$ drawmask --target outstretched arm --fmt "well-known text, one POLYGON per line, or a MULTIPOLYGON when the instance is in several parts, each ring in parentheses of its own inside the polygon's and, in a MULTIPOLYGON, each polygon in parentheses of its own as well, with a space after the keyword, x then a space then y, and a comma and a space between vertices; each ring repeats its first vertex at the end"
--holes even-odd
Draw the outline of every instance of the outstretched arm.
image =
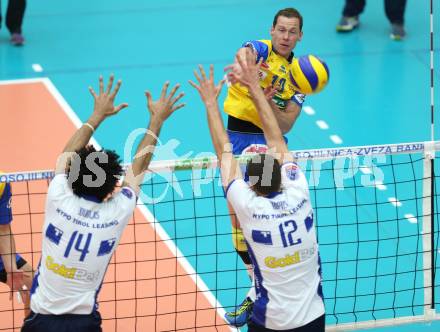
POLYGON ((280 110, 276 104, 272 102, 273 105, 271 105, 273 112, 282 133, 284 134, 290 131, 297 119, 301 111, 301 107, 295 103, 290 101, 287 106, 284 110, 280 110))
POLYGON ((10 299, 12 296, 12 291, 16 291, 21 290, 24 285, 23 271, 18 270, 16 263, 15 253, 16 253, 14 236, 13 236, 10 224, 0 224, 0 256, 2 260, 5 270, 7 274, 7 285, 11 288, 10 299))
POLYGON ((258 70, 261 63, 261 59, 256 65, 253 55, 247 52, 245 59, 237 56, 236 60, 241 70, 235 70, 233 67, 230 75, 247 87, 255 104, 263 126, 264 135, 269 148, 274 150, 276 158, 282 163, 293 160, 291 153, 290 154, 277 121, 263 91, 262 90, 259 85, 258 70))
MULTIPOLYGON (((274 95, 277 93, 279 87, 275 86, 267 86, 264 90, 265 96, 271 108, 279 126, 283 134, 291 130, 299 115, 302 108, 297 104, 289 101, 287 107, 282 110, 277 106, 273 100, 274 95)), ((228 81, 233 84, 242 83, 238 80, 236 75, 232 74, 233 72, 237 73, 241 71, 241 67, 237 59, 245 60, 247 56, 251 56, 255 59, 253 61, 264 60, 253 48, 249 47, 241 47, 236 54, 235 61, 232 65, 228 66, 227 68, 232 70, 227 74, 228 81)), ((257 82, 260 83, 260 80, 257 82)))
POLYGON ((150 122, 147 131, 139 144, 135 155, 132 162, 131 167, 127 170, 125 180, 124 178, 123 186, 130 186, 136 193, 139 191, 139 187, 143 180, 145 170, 147 170, 153 155, 159 134, 163 124, 173 112, 185 106, 182 104, 176 104, 185 95, 182 93, 175 97, 174 96, 179 87, 179 85, 174 86, 170 93, 167 96, 167 90, 170 82, 166 82, 163 87, 159 101, 153 101, 150 91, 146 91, 147 105, 150 115, 150 122))
POLYGON ((92 114, 88 120, 77 130, 67 143, 62 153, 58 158, 56 168, 56 173, 65 173, 68 167, 72 155, 77 151, 87 145, 94 132, 106 118, 116 114, 122 109, 127 107, 128 103, 123 103, 117 106, 114 106, 114 100, 118 92, 121 85, 121 80, 118 81, 113 91, 111 91, 114 79, 114 75, 111 75, 105 91, 104 90, 104 85, 102 76, 99 77, 99 95, 96 94, 92 87, 88 88, 94 99, 94 109, 92 114))
POLYGON ((238 162, 234 158, 232 152, 232 147, 224 127, 222 119, 219 110, 217 99, 223 85, 225 81, 221 80, 216 87, 214 83, 213 65, 210 65, 210 69, 209 78, 207 78, 203 67, 199 64, 200 77, 196 70, 194 74, 199 84, 198 85, 192 81, 188 81, 199 93, 206 108, 208 121, 211 137, 217 157, 219 162, 223 184, 226 188, 233 179, 241 176, 241 172, 238 166, 238 162))

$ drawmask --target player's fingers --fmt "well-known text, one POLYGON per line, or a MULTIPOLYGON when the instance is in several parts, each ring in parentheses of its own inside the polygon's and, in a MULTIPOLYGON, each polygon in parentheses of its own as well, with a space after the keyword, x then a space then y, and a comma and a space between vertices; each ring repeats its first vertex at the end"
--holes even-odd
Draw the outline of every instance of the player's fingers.
POLYGON ((188 80, 188 83, 194 88, 198 90, 199 90, 199 86, 192 81, 193 80, 188 80))
POLYGON ((115 112, 116 113, 117 113, 121 110, 128 107, 128 103, 123 103, 119 105, 114 108, 115 112))
POLYGON ((88 88, 92 96, 93 96, 96 100, 97 96, 94 90, 90 85, 89 88, 88 88))
POLYGON ((113 91, 111 95, 112 99, 113 97, 114 99, 117 94, 119 90, 122 83, 122 81, 120 80, 118 80, 114 90, 113 91))
POLYGON ((202 77, 205 82, 207 80, 206 75, 204 69, 202 65, 199 65, 199 69, 202 77))
POLYGON ((101 74, 99 77, 99 92, 101 95, 104 91, 103 84, 103 78, 101 74))
POLYGON ((172 99, 177 90, 180 88, 180 84, 176 84, 172 89, 168 97, 170 99, 172 99))
POLYGON ((147 100, 147 105, 149 109, 151 108, 152 98, 151 93, 148 91, 145 92, 145 93, 147 100))
POLYGON ((185 103, 181 103, 181 104, 174 106, 173 105, 172 112, 173 112, 179 109, 184 107, 185 106, 187 105, 185 103))
POLYGON ((224 86, 226 80, 224 79, 223 79, 218 83, 217 88, 217 95, 219 95, 223 87, 223 84, 224 86))
POLYGON ((115 75, 111 74, 107 85, 106 94, 110 94, 111 89, 113 84, 114 78, 114 76, 115 75))
POLYGON ((246 65, 242 58, 237 54, 236 57, 236 59, 241 68, 246 68, 246 65))
POLYGON ((182 92, 180 94, 171 101, 172 105, 173 105, 182 98, 185 94, 182 92))
POLYGON ((229 81, 233 84, 236 84, 234 83, 238 82, 238 76, 233 72, 231 72, 227 74, 227 77, 229 81))
POLYGON ((264 93, 267 94, 273 93, 277 91, 277 89, 273 86, 270 85, 268 86, 264 89, 264 93))
POLYGON ((210 64, 210 68, 209 77, 210 80, 214 81, 214 68, 213 64, 210 64))
POLYGON ((161 93, 161 97, 160 97, 161 99, 165 97, 167 92, 168 87, 170 83, 169 81, 166 81, 163 86, 161 93))
POLYGON ((200 85, 202 82, 202 81, 196 70, 193 71, 196 78, 200 85))
POLYGON ((234 64, 230 64, 230 65, 225 66, 224 69, 225 73, 227 71, 232 71, 234 68, 235 67, 234 64))
MULTIPOLYGON (((262 64, 263 60, 263 57, 260 57, 258 62, 257 63, 257 67, 260 68, 262 64)), ((251 61, 254 61, 252 58, 251 61)))

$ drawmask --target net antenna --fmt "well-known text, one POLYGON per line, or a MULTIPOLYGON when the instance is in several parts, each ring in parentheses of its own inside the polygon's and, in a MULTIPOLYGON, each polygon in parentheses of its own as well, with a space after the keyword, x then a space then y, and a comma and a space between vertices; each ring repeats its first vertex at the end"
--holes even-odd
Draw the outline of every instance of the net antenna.
POLYGON ((435 135, 434 137, 435 132, 434 119, 434 7, 433 0, 430 0, 430 75, 431 109, 431 141, 435 141, 435 135))
MULTIPOLYGON (((425 314, 432 317, 435 316, 435 273, 436 268, 434 255, 432 253, 435 246, 434 240, 435 228, 435 213, 434 208, 436 191, 435 193, 435 148, 430 153, 424 155, 428 157, 425 163, 430 162, 430 167, 425 167, 425 171, 430 168, 430 174, 426 174, 425 178, 430 175, 430 199, 429 205, 430 209, 430 241, 431 255, 430 259, 431 269, 431 283, 434 287, 429 289, 431 292, 431 307, 425 309, 425 314)), ((432 0, 430 2, 430 74, 431 116, 431 141, 434 146, 435 135, 434 115, 434 40, 434 4, 432 0)))

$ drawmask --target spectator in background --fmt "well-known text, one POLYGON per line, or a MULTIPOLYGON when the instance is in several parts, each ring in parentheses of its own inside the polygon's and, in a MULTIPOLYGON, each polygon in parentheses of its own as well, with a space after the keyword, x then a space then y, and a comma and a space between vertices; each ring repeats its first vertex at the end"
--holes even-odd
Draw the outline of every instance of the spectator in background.
MULTIPOLYGON (((26 0, 9 0, 6 15, 6 26, 11 34, 10 41, 12 45, 17 46, 22 46, 24 43, 24 38, 22 34, 22 24, 25 10, 26 6, 26 0)), ((2 19, 0 10, 0 25, 2 19)))
MULTIPOLYGON (((406 0, 385 0, 384 3, 386 15, 391 24, 391 32, 390 37, 394 40, 402 40, 406 34, 404 27, 404 15, 406 3, 406 0)), ((346 0, 342 18, 336 28, 337 32, 351 32, 360 25, 359 16, 363 11, 367 0, 346 0)))

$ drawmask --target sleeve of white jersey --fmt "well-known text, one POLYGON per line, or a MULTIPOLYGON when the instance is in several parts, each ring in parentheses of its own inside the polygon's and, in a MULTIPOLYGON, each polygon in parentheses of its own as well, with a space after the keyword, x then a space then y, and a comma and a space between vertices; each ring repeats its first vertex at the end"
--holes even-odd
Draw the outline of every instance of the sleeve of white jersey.
POLYGON ((285 162, 281 167, 281 180, 283 187, 288 188, 295 187, 304 190, 307 194, 309 190, 308 188, 308 184, 305 176, 298 164, 295 162, 285 162))
POLYGON ((119 192, 114 195, 113 199, 116 205, 118 210, 122 211, 125 216, 128 216, 132 214, 136 206, 137 198, 135 191, 131 188, 127 186, 128 187, 123 187, 119 192))
POLYGON ((248 184, 242 179, 234 179, 228 186, 225 191, 225 195, 228 201, 232 206, 239 218, 242 217, 241 219, 247 219, 243 217, 247 214, 249 203, 255 195, 255 194, 250 188, 248 184))
POLYGON ((63 173, 64 174, 56 174, 54 178, 50 182, 47 194, 47 198, 51 200, 51 201, 55 201, 60 199, 64 197, 66 193, 68 193, 70 189, 68 185, 67 176, 67 175, 63 173))

